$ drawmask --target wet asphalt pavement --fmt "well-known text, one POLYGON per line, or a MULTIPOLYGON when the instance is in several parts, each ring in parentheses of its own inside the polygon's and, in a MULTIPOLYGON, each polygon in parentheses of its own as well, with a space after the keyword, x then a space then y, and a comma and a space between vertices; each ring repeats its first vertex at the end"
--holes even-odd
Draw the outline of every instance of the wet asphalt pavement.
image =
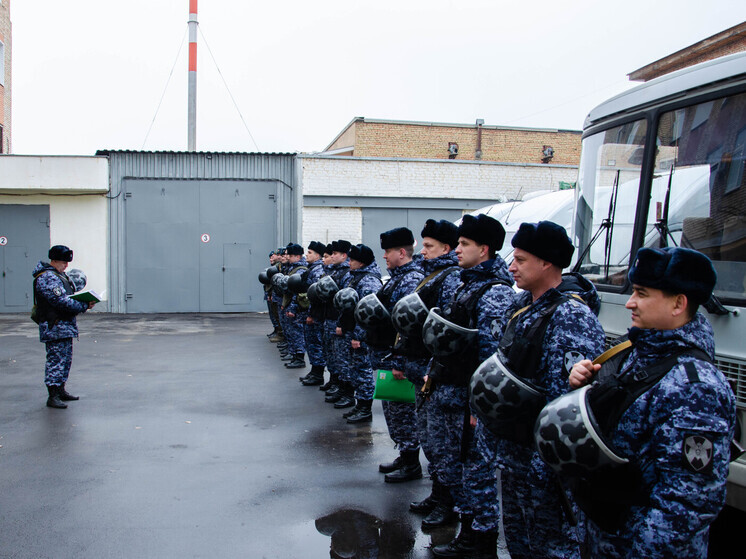
POLYGON ((79 317, 80 341, 76 341, 68 390, 82 398, 64 410, 47 409, 43 373, 45 356, 36 325, 25 315, 0 315, 0 558, 329 558, 331 543, 343 557, 415 558, 432 557, 427 547, 451 540, 455 527, 424 535, 419 528, 420 517, 408 512, 408 502, 425 497, 429 490, 428 480, 386 485, 376 465, 397 455, 386 429, 379 401, 374 404, 374 422, 363 426, 348 425, 315 387, 301 387, 297 377, 306 371, 285 369, 265 335, 271 328, 266 314, 118 315, 91 313, 79 317))

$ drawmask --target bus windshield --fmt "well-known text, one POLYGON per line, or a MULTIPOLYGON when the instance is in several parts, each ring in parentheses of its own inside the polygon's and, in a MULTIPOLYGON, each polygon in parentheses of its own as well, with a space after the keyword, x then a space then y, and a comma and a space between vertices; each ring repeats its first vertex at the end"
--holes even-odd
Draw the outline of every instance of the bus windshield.
MULTIPOLYGON (((661 113, 656 125, 655 164, 650 182, 650 196, 645 225, 644 247, 681 246, 701 251, 712 260, 719 275, 715 293, 719 298, 742 303, 746 296, 746 192, 744 166, 746 159, 746 94, 738 94, 661 113)), ((594 234, 600 235, 581 264, 581 271, 597 284, 615 286, 624 285, 631 257, 632 235, 638 202, 641 166, 643 157, 644 137, 645 121, 641 120, 587 137, 584 141, 579 180, 579 200, 576 212, 576 240, 582 252, 594 234), (639 133, 631 134, 634 127, 639 133)))

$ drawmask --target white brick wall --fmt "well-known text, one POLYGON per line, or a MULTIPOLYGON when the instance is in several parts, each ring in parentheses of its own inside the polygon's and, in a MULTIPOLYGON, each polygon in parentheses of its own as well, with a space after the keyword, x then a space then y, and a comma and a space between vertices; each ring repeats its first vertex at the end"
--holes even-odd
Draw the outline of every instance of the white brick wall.
POLYGON ((354 196, 365 196, 488 199, 496 199, 501 196, 512 198, 521 197, 529 192, 545 189, 557 190, 560 181, 573 182, 577 179, 577 168, 540 165, 493 164, 487 163, 481 164, 447 161, 386 160, 314 157, 303 156, 301 160, 303 172, 303 195, 354 196))
POLYGON ((307 247, 310 242, 315 240, 327 244, 334 240, 345 239, 355 244, 362 242, 362 210, 358 208, 314 207, 306 207, 303 211, 303 246, 307 247))

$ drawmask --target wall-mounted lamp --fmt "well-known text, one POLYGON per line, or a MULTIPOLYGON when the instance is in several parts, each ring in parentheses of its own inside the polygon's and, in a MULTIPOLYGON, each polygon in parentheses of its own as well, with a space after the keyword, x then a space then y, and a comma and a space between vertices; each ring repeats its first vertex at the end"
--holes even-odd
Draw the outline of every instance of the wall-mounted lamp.
POLYGON ((545 145, 544 144, 542 151, 542 160, 541 158, 542 163, 548 163, 554 156, 554 151, 553 147, 545 145))
POLYGON ((458 154, 458 144, 454 142, 449 142, 448 147, 449 159, 455 159, 458 154))

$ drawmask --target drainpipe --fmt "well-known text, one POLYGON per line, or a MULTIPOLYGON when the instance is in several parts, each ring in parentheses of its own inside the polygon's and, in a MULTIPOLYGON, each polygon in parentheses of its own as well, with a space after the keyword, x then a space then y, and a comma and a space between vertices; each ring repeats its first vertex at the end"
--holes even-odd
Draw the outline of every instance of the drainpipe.
POLYGON ((482 156, 482 127, 484 123, 484 119, 476 119, 477 133, 477 142, 475 155, 475 159, 481 160, 482 156))

